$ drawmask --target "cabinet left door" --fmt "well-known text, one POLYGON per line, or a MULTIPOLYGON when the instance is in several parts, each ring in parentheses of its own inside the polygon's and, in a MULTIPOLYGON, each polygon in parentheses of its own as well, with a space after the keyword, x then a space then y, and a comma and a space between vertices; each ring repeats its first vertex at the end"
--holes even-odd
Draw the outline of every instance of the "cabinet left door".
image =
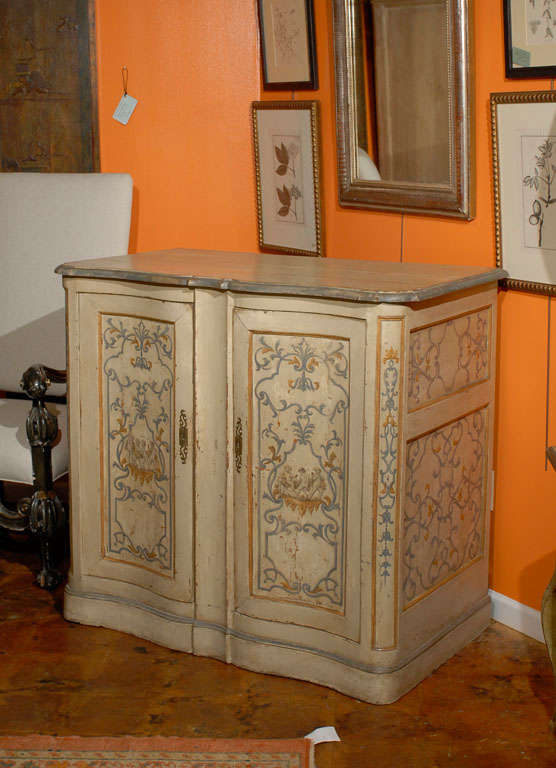
POLYGON ((71 396, 73 534, 71 590, 79 581, 84 592, 96 592, 185 616, 192 615, 193 595, 193 497, 192 468, 193 368, 193 304, 185 291, 185 301, 167 301, 139 295, 76 293, 77 333, 72 333, 70 304, 70 384, 75 381, 79 391, 71 396))

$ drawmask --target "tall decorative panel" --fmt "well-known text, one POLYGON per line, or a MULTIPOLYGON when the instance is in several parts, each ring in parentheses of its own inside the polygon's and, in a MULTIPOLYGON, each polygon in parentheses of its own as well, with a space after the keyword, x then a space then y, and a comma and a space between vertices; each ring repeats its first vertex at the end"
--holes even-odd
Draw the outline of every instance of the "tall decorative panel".
POLYGON ((318 606, 343 614, 345 605, 345 546, 347 443, 350 406, 349 390, 349 342, 339 339, 295 335, 253 334, 251 356, 252 419, 254 486, 252 493, 251 524, 252 595, 318 606))
POLYGON ((271 609, 317 627, 331 622, 350 637, 358 631, 353 592, 348 589, 348 526, 357 526, 361 514, 357 474, 350 485, 350 468, 360 461, 360 454, 353 457, 362 436, 355 437, 362 414, 363 359, 353 359, 353 333, 363 334, 363 328, 352 320, 327 334, 328 321, 309 315, 296 318, 306 332, 293 332, 286 329, 291 320, 286 313, 240 312, 236 320, 236 378, 238 386, 235 411, 242 414, 246 444, 245 463, 239 482, 237 512, 248 531, 249 541, 242 548, 244 561, 240 579, 241 606, 248 615, 266 616, 271 609))
POLYGON ((175 333, 174 324, 130 316, 101 314, 100 319, 101 401, 102 425, 101 446, 106 446, 103 474, 103 495, 105 506, 103 513, 103 546, 105 557, 124 562, 131 562, 165 575, 172 575, 174 564, 174 468, 173 464, 175 371, 174 366, 175 333))
POLYGON ((376 405, 375 475, 374 482, 375 494, 373 515, 374 523, 374 562, 373 647, 382 649, 395 647, 397 642, 398 545, 400 500, 399 495, 400 475, 402 382, 403 378, 403 346, 404 318, 379 317, 377 321, 377 357, 376 370, 378 379, 376 405))
POLYGON ((117 578, 158 595, 190 603, 193 598, 193 564, 191 552, 193 537, 193 518, 191 438, 193 404, 192 395, 192 303, 154 301, 130 295, 117 296, 90 293, 81 297, 80 309, 83 322, 79 340, 82 370, 97 369, 82 395, 89 405, 81 410, 81 428, 88 437, 86 454, 81 461, 97 468, 85 481, 85 489, 96 502, 88 510, 89 522, 96 534, 85 544, 88 573, 97 578, 117 578))

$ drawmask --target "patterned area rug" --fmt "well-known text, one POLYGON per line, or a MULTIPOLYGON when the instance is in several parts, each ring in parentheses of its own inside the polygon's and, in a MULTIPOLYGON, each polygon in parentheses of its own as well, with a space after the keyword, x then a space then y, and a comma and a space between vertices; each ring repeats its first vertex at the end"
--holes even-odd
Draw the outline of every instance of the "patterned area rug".
POLYGON ((136 738, 132 737, 116 738, 99 738, 22 736, 0 738, 0 768, 313 768, 313 743, 308 739, 277 740, 226 739, 136 738))

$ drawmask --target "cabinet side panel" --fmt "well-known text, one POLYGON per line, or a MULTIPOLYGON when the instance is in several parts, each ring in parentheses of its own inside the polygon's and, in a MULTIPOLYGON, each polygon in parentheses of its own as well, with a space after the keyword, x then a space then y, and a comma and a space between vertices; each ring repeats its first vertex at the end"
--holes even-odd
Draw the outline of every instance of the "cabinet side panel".
POLYGON ((481 309, 413 330, 410 336, 408 363, 408 410, 412 411, 484 381, 489 378, 489 336, 491 321, 491 307, 486 307, 481 309))
POLYGON ((407 412, 403 463, 405 472, 400 542, 400 645, 403 653, 414 643, 420 644, 460 622, 488 601, 488 547, 495 383, 496 289, 488 287, 464 295, 449 302, 433 302, 410 315, 407 412))
POLYGON ((406 458, 406 480, 402 544, 402 604, 406 609, 484 555, 488 443, 488 408, 483 408, 408 443, 406 458))

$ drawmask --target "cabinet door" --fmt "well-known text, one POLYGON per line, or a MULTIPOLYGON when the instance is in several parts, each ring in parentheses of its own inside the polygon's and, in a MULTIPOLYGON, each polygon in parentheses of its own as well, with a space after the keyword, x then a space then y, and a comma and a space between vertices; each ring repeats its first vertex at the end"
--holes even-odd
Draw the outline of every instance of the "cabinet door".
POLYGON ((192 304, 147 299, 142 297, 121 295, 81 294, 79 298, 79 368, 81 405, 79 417, 80 446, 79 465, 79 508, 73 512, 80 522, 83 576, 99 577, 147 589, 158 595, 187 603, 193 601, 192 536, 192 466, 190 441, 192 412, 192 304))
POLYGON ((289 637, 295 632, 291 625, 324 630, 355 641, 359 637, 361 588, 360 584, 363 422, 364 418, 365 322, 357 319, 295 312, 235 309, 233 363, 234 367, 235 487, 234 503, 236 576, 234 628, 278 638, 276 622, 283 622, 289 637))

